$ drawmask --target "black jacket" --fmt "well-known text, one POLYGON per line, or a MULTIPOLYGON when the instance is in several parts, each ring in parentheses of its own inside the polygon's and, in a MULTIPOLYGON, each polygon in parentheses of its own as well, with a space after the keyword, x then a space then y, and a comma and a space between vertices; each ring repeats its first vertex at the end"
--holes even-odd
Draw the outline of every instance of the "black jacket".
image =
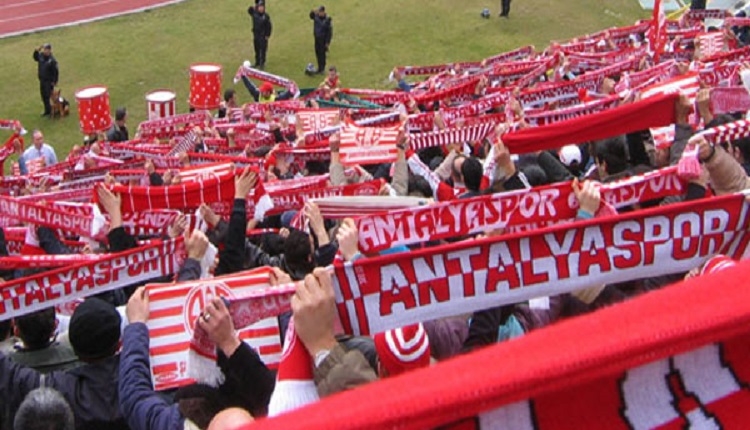
POLYGON ((123 142, 129 140, 129 133, 127 127, 124 125, 119 127, 115 122, 107 133, 107 138, 109 142, 123 142))
POLYGON ((332 19, 327 16, 321 18, 314 11, 310 13, 310 17, 314 22, 314 37, 317 39, 322 39, 326 45, 330 44, 332 37, 333 32, 332 27, 332 19))
POLYGON ((255 37, 270 37, 272 32, 272 24, 270 16, 266 13, 260 13, 252 6, 248 8, 248 14, 252 17, 253 25, 253 33, 255 37))
POLYGON ((33 53, 33 58, 38 64, 38 77, 40 81, 44 81, 56 83, 58 82, 58 67, 57 62, 53 55, 45 56, 40 52, 35 50, 33 53))
POLYGON ((65 372, 53 372, 45 375, 44 382, 40 373, 12 362, 8 357, 0 353, 0 409, 10 406, 10 411, 16 411, 28 392, 43 385, 55 389, 65 397, 73 410, 77 430, 83 430, 93 428, 98 429, 105 428, 109 430, 127 429, 119 408, 117 386, 118 386, 119 356, 113 356, 95 363, 91 363, 65 372))

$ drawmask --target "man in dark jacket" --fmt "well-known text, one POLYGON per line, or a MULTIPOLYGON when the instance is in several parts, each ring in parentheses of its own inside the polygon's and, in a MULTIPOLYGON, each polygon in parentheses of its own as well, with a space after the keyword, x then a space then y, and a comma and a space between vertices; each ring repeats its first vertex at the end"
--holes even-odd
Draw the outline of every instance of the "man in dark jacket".
POLYGON ((53 88, 57 85, 58 79, 58 67, 57 62, 51 51, 51 45, 46 43, 33 52, 33 58, 38 64, 38 78, 40 82, 40 93, 44 106, 44 112, 41 116, 49 116, 51 112, 50 98, 52 93, 53 88))
POLYGON ((53 307, 15 318, 15 331, 19 340, 7 354, 16 363, 29 367, 43 373, 47 373, 58 370, 65 370, 74 368, 80 365, 71 345, 68 339, 68 333, 57 334, 57 324, 55 308, 53 307))
MULTIPOLYGON (((0 352, 0 405, 8 407, 10 411, 16 411, 24 398, 30 391, 43 386, 53 388, 61 393, 74 410, 76 429, 127 429, 119 409, 117 390, 118 373, 120 360, 116 352, 119 346, 121 318, 114 306, 95 298, 90 298, 77 307, 71 319, 69 329, 69 338, 75 352, 84 365, 65 372, 53 372, 45 375, 15 363, 0 352)), ((13 419, 9 416, 5 419, 13 419)))
POLYGON ((332 27, 332 19, 328 17, 324 6, 321 6, 317 10, 310 11, 310 17, 314 22, 314 29, 315 49, 316 57, 318 65, 317 74, 321 74, 325 73, 326 59, 327 52, 331 41, 333 32, 332 27))
POLYGON ((129 324, 123 334, 122 366, 119 383, 120 408, 129 425, 131 430, 168 429, 182 428, 187 418, 201 428, 205 428, 216 413, 227 407, 240 407, 251 412, 255 417, 265 416, 270 398, 275 386, 274 374, 263 363, 257 353, 247 344, 240 341, 236 334, 226 307, 221 299, 214 299, 204 312, 212 315, 211 319, 201 318, 199 322, 213 342, 217 344, 218 364, 227 379, 217 390, 203 385, 181 390, 176 397, 177 403, 171 404, 153 390, 149 362, 149 338, 146 323, 149 317, 148 294, 142 286, 132 296, 126 308, 129 324))
POLYGON ((264 0, 256 1, 255 7, 252 6, 248 8, 248 14, 252 17, 253 25, 254 46, 255 54, 255 67, 259 69, 263 70, 265 66, 268 41, 272 32, 272 25, 270 16, 266 13, 264 0))
POLYGON ((129 140, 129 135, 128 130, 126 126, 127 115, 127 111, 125 107, 121 107, 116 109, 115 116, 115 122, 107 133, 107 140, 110 142, 123 142, 129 140))

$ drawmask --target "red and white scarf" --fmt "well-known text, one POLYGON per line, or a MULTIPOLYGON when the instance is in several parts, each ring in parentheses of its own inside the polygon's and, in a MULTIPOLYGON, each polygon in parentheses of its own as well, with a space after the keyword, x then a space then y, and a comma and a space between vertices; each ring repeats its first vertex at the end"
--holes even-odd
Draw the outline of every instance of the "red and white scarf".
POLYGON ((13 221, 31 223, 38 226, 44 226, 56 229, 60 229, 86 237, 93 237, 97 235, 103 226, 103 219, 98 211, 91 212, 86 216, 56 207, 49 206, 24 200, 20 200, 10 197, 0 196, 0 211, 5 225, 13 225, 13 221))
POLYGON ((24 142, 22 137, 25 132, 19 120, 0 120, 0 129, 8 129, 13 130, 13 133, 0 148, 0 165, 12 154, 17 151, 23 151, 24 142))
POLYGON ((741 262, 739 267, 683 282, 580 317, 560 322, 512 341, 494 345, 406 375, 391 378, 330 397, 302 410, 254 423, 252 428, 261 430, 298 428, 301 422, 307 430, 327 429, 333 422, 341 430, 397 427, 412 430, 430 428, 477 430, 508 428, 516 430, 569 430, 587 428, 653 428, 666 429, 699 428, 743 428, 750 418, 750 352, 749 348, 750 281, 747 276, 750 264, 741 262), (351 405, 360 405, 353 414, 351 405))
POLYGON ((410 148, 414 150, 419 150, 431 147, 441 147, 449 145, 449 144, 480 141, 489 135, 495 126, 494 122, 481 123, 468 126, 445 128, 447 129, 432 132, 420 133, 414 133, 409 136, 410 142, 410 148))
POLYGON ((210 114, 206 111, 197 111, 192 113, 174 115, 169 117, 149 120, 140 123, 138 127, 140 135, 142 139, 150 139, 157 138, 161 139, 181 135, 189 131, 191 125, 202 125, 207 121, 211 120, 210 114))
POLYGON ((121 288, 175 273, 182 263, 184 250, 182 238, 163 242, 159 241, 122 252, 108 255, 92 262, 86 257, 82 257, 80 263, 52 271, 17 279, 0 284, 0 314, 9 319, 92 295, 121 288))
POLYGON ((239 81, 243 76, 264 81, 279 86, 283 87, 293 94, 295 98, 299 95, 299 88, 295 82, 289 79, 250 67, 247 67, 243 64, 239 66, 234 78, 235 83, 239 81))
POLYGON ((396 144, 398 139, 400 124, 395 126, 385 127, 361 127, 351 123, 347 123, 341 128, 340 137, 340 158, 341 162, 344 166, 388 163, 395 161, 397 154, 396 144))
POLYGON ((234 326, 240 338, 254 348, 269 367, 274 368, 279 361, 281 353, 280 334, 275 316, 289 309, 289 299, 294 287, 270 287, 270 271, 267 267, 210 279, 172 284, 153 284, 148 286, 150 314, 148 325, 150 337, 150 359, 155 390, 175 388, 198 380, 205 383, 217 384, 223 377, 216 364, 216 346, 209 340, 207 333, 196 323, 209 301, 216 297, 226 298, 234 326))
MULTIPOLYGON (((121 209, 123 213, 135 212, 144 210, 163 209, 195 209, 203 203, 211 203, 225 201, 231 201, 234 197, 234 172, 224 172, 219 174, 210 173, 208 177, 201 177, 194 181, 160 187, 124 185, 115 185, 110 188, 113 193, 120 193, 122 197, 121 209)), ((98 196, 94 191, 93 196, 94 200, 98 202, 98 196)))
POLYGON ((710 94, 710 107, 711 111, 714 115, 737 112, 745 112, 750 110, 750 96, 744 87, 734 86, 735 87, 713 88, 710 94))
MULTIPOLYGON (((380 180, 373 180, 371 181, 348 185, 328 187, 321 187, 273 191, 269 193, 273 206, 267 213, 267 215, 279 214, 286 211, 297 210, 301 210, 307 200, 327 197, 350 196, 377 196, 384 181, 380 180)), ((247 204, 247 209, 249 214, 253 214, 256 209, 256 204, 254 200, 248 199, 247 204)))
POLYGON ((304 134, 313 133, 326 128, 336 125, 339 121, 340 115, 338 109, 305 109, 297 112, 297 120, 301 127, 304 134))
POLYGON ((719 252, 738 259, 745 253, 749 239, 747 206, 743 195, 729 195, 568 224, 479 240, 472 240, 409 252, 357 260, 336 269, 335 278, 339 314, 346 332, 366 335, 425 320, 469 313, 480 309, 525 301, 537 297, 556 295, 582 288, 688 271, 719 252))
MULTIPOLYGON (((529 231, 551 225, 575 221, 578 204, 573 194, 570 181, 552 185, 466 199, 451 200, 420 207, 361 216, 356 219, 359 231, 359 248, 364 252, 371 253, 399 245, 408 245, 443 239, 461 237, 471 234, 501 229, 508 231, 529 231)), ((685 194, 686 186, 678 176, 675 166, 665 169, 611 183, 601 184, 600 189, 603 201, 615 208, 621 208, 670 196, 685 194)))
POLYGON ((674 123, 674 104, 678 94, 664 94, 607 110, 541 127, 532 127, 505 134, 502 140, 512 153, 521 153, 556 148, 572 143, 583 142, 605 138, 648 128, 668 125, 674 123))

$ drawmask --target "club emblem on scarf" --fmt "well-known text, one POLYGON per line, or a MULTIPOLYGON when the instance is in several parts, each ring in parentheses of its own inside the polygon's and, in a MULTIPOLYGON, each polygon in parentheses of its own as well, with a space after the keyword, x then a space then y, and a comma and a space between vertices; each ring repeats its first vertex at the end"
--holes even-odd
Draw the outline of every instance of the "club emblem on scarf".
POLYGON ((358 128, 355 135, 355 141, 358 146, 363 146, 368 147, 377 145, 381 138, 382 133, 380 129, 371 127, 365 127, 361 128, 358 128))
POLYGON ((211 284, 205 285, 201 284, 191 289, 187 296, 186 303, 184 310, 184 320, 186 331, 192 336, 196 324, 198 319, 208 303, 215 297, 223 297, 232 298, 233 294, 226 284, 217 282, 212 282, 211 284))

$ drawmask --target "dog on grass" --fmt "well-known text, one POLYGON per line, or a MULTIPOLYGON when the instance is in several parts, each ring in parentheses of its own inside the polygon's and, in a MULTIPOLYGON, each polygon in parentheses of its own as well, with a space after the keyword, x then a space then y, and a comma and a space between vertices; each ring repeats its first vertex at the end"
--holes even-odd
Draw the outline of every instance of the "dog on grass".
POLYGON ((59 88, 54 88, 50 97, 51 113, 50 118, 61 118, 69 114, 69 103, 66 99, 61 96, 61 92, 59 88))

